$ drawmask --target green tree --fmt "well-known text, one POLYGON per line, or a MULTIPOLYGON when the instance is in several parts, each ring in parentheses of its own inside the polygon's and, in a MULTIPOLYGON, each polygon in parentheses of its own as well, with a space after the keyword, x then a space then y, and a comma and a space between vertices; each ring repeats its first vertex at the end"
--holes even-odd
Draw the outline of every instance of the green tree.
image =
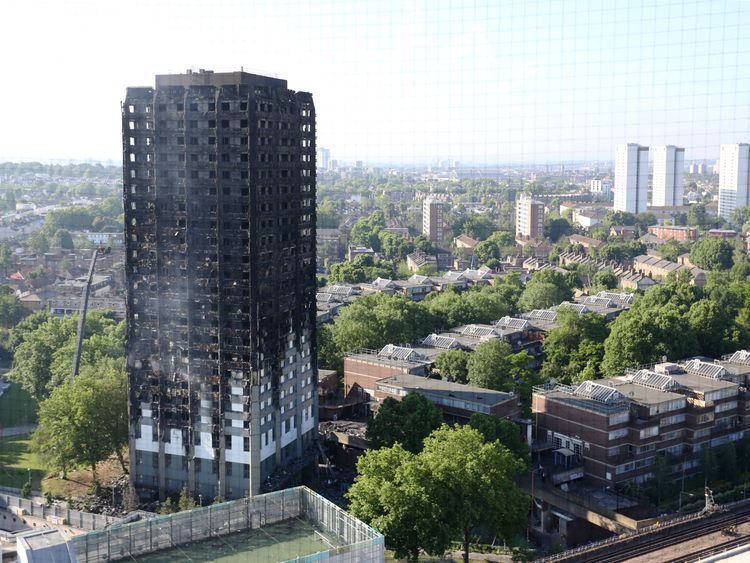
POLYGON ((598 250, 598 257, 604 260, 609 260, 617 262, 628 261, 646 252, 646 248, 644 244, 636 241, 628 242, 613 242, 606 244, 598 250))
POLYGON ((30 250, 37 253, 44 253, 48 252, 50 245, 49 240, 42 230, 31 233, 24 242, 24 245, 30 250))
POLYGON ((701 447, 700 456, 700 467, 705 479, 709 484, 716 480, 719 474, 719 467, 716 454, 712 448, 705 444, 701 447))
POLYGON ((368 421, 366 434, 371 448, 376 449, 392 446, 398 442, 408 451, 414 453, 421 451, 423 441, 434 430, 439 427, 442 421, 442 413, 436 405, 417 393, 409 393, 400 402, 390 397, 386 398, 381 405, 376 416, 368 421))
POLYGON ((76 414, 73 406, 76 400, 75 393, 70 385, 63 385, 51 396, 40 404, 38 413, 39 423, 31 441, 31 449, 38 455, 45 466, 61 473, 63 478, 67 478, 68 471, 73 469, 78 461, 75 443, 72 439, 71 429, 75 426, 76 414))
POLYGON ((509 371, 508 359, 512 354, 512 350, 509 344, 499 339, 492 339, 477 346, 474 352, 470 355, 467 365, 467 372, 468 381, 474 386, 503 391, 508 391, 512 390, 513 380, 509 371))
POLYGON ((724 481, 733 482, 739 477, 739 469, 737 453, 734 442, 728 442, 722 445, 721 445, 718 451, 717 461, 719 469, 719 475, 724 481))
MULTIPOLYGON (((20 323, 14 330, 13 341, 20 328, 21 339, 16 348, 13 367, 8 376, 24 388, 37 400, 43 400, 59 385, 68 379, 71 373, 77 328, 77 315, 72 315, 63 319, 37 314, 29 317, 20 323)), ((89 312, 86 319, 81 366, 92 365, 105 358, 123 358, 125 354, 124 346, 125 332, 125 323, 117 323, 104 311, 89 312)))
POLYGON ((730 347, 736 347, 732 341, 733 319, 731 315, 732 311, 721 307, 717 302, 707 299, 701 299, 691 305, 687 315, 688 323, 698 342, 703 353, 708 356, 719 358, 725 353, 729 352, 730 347))
POLYGON ((499 442, 486 443, 478 431, 468 426, 451 428, 443 426, 426 439, 424 448, 417 461, 423 468, 422 474, 428 477, 429 497, 441 510, 441 521, 462 540, 464 563, 468 563, 469 547, 472 538, 484 535, 501 538, 507 543, 525 528, 528 503, 526 496, 515 483, 515 477, 524 470, 524 464, 499 442))
POLYGON ((698 347, 696 339, 684 314, 676 304, 669 303, 661 306, 648 307, 640 306, 623 313, 611 324, 611 331, 604 344, 604 354, 601 366, 602 374, 609 376, 621 375, 625 368, 657 362, 665 355, 670 361, 692 355, 698 347))
POLYGON ((545 236, 550 239, 550 241, 554 243, 558 241, 561 237, 570 235, 573 231, 570 222, 565 218, 552 218, 548 216, 545 221, 545 236))
POLYGON ((66 250, 74 250, 74 245, 72 237, 69 231, 62 229, 58 229, 55 233, 53 239, 55 247, 56 246, 66 250))
POLYGON ((690 251, 690 261, 698 267, 708 270, 726 270, 732 267, 733 261, 733 250, 732 245, 725 240, 717 238, 702 238, 693 245, 690 251))
POLYGON ((430 313, 422 306, 402 296, 391 296, 381 293, 361 297, 340 311, 332 326, 331 335, 336 349, 344 353, 360 348, 379 349, 391 342, 411 342, 432 332, 436 322, 430 313))
POLYGON ((592 285, 597 290, 611 290, 616 288, 619 282, 617 276, 609 269, 604 269, 595 273, 592 278, 592 285))
POLYGON ((685 244, 673 239, 663 244, 658 246, 656 250, 661 253, 663 258, 674 262, 678 261, 679 256, 689 251, 689 245, 685 244))
POLYGON ((430 255, 434 255, 436 249, 432 242, 423 235, 419 235, 413 240, 415 249, 420 250, 430 255))
POLYGON ((523 469, 523 463, 499 442, 485 443, 481 433, 467 426, 452 428, 444 425, 425 439, 423 451, 416 455, 406 451, 400 446, 368 452, 358 460, 356 480, 347 494, 350 512, 384 533, 389 548, 393 549, 396 557, 407 557, 414 562, 422 551, 437 555, 444 553, 453 538, 459 538, 464 547, 464 561, 468 561, 468 550, 471 539, 482 534, 508 541, 524 528, 527 509, 527 499, 513 480, 523 469))
POLYGON ((671 498, 676 492, 676 483, 671 475, 669 461, 662 455, 657 455, 654 462, 653 471, 653 477, 646 483, 646 493, 651 501, 658 507, 659 507, 663 499, 671 498))
POLYGON ((10 288, 0 284, 0 327, 7 328, 12 328, 24 318, 30 314, 30 311, 23 306, 19 299, 15 296, 10 288))
POLYGON ((4 243, 0 243, 0 270, 2 270, 4 277, 8 277, 8 272, 14 265, 12 249, 8 244, 3 242, 4 243))
POLYGON ((477 323, 492 323, 507 315, 511 315, 515 310, 514 302, 517 298, 517 292, 515 288, 502 284, 499 286, 494 286, 486 285, 479 288, 474 288, 462 294, 463 300, 468 312, 470 322, 477 323))
POLYGON ((530 460, 530 451, 523 439, 520 427, 512 421, 494 416, 480 413, 476 413, 471 416, 469 426, 480 432, 487 443, 498 442, 504 446, 518 459, 523 462, 525 467, 528 467, 530 460))
POLYGON ((572 288, 566 276, 553 268, 549 268, 535 273, 524 289, 518 301, 518 307, 523 311, 529 311, 535 309, 547 308, 572 298, 573 294, 572 288))
POLYGON ((12 187, 6 190, 5 199, 5 208, 10 211, 15 211, 17 207, 16 196, 15 191, 12 187))
POLYGON ((188 491, 187 487, 183 487, 180 493, 178 501, 178 506, 180 511, 191 510, 197 506, 193 498, 188 491))
POLYGON ((372 248, 376 251, 380 251, 380 243, 379 234, 381 230, 385 228, 385 217, 382 211, 376 210, 367 217, 360 218, 354 225, 350 233, 350 241, 354 244, 360 244, 372 248))
POLYGON ((384 230, 379 233, 378 237, 379 237, 381 253, 388 259, 395 260, 402 260, 406 258, 406 256, 414 250, 414 244, 397 234, 389 232, 384 230))
POLYGON ((497 227, 493 221, 486 215, 473 215, 467 219, 463 224, 463 232, 469 236, 480 241, 486 239, 495 231, 497 227))
POLYGON ((477 244, 474 249, 474 253, 480 263, 485 264, 493 259, 497 260, 501 257, 500 250, 496 243, 491 240, 484 240, 477 244))
POLYGON ((734 227, 738 229, 743 230, 744 225, 750 222, 750 206, 739 206, 734 209, 730 215, 730 222, 734 227))
POLYGON ((524 290, 519 299, 518 306, 521 311, 530 311, 536 309, 545 309, 558 304, 572 296, 572 292, 568 289, 564 289, 552 283, 543 282, 535 283, 530 282, 524 290))
POLYGON ((557 326, 549 332, 543 343, 544 359, 542 374, 547 378, 553 378, 569 384, 580 379, 580 375, 589 365, 594 371, 594 375, 598 374, 598 370, 604 354, 604 343, 609 333, 607 325, 604 319, 601 315, 591 312, 580 314, 569 308, 561 307, 557 312, 557 326))
POLYGON ((428 482, 420 479, 420 472, 413 454, 405 450, 399 443, 392 447, 375 450, 369 449, 357 461, 357 476, 354 483, 347 493, 351 513, 381 532, 385 536, 387 544, 397 558, 406 558, 410 561, 417 561, 421 551, 435 544, 434 551, 445 551, 449 540, 442 539, 446 534, 439 521, 434 520, 440 510, 430 499, 426 487, 428 482), (441 539, 446 543, 440 546, 441 539))
POLYGON ((64 472, 76 465, 83 465, 91 468, 95 483, 97 479, 96 465, 113 454, 117 456, 124 471, 126 471, 123 454, 128 440, 127 389, 127 379, 124 368, 124 359, 103 362, 95 366, 86 365, 73 383, 65 382, 54 390, 48 398, 40 404, 38 427, 32 438, 32 448, 53 467, 64 472))
POLYGON ((464 295, 452 289, 441 292, 433 292, 423 301, 423 305, 430 313, 435 318, 438 328, 445 329, 472 322, 472 313, 464 295))
POLYGON ((441 376, 449 381, 461 383, 467 383, 468 379, 468 372, 467 363, 471 353, 458 349, 442 351, 435 359, 435 366, 439 371, 441 376))
POLYGON ((688 225, 698 227, 702 229, 706 228, 708 222, 708 218, 705 206, 703 203, 698 203, 690 206, 688 211, 687 222, 688 225))
POLYGON ((171 514, 177 512, 178 508, 176 507, 174 502, 171 497, 167 497, 161 504, 158 510, 159 514, 166 515, 171 514))
POLYGON ((318 204, 316 212, 316 223, 318 228, 338 228, 340 221, 340 217, 333 201, 328 200, 318 204))

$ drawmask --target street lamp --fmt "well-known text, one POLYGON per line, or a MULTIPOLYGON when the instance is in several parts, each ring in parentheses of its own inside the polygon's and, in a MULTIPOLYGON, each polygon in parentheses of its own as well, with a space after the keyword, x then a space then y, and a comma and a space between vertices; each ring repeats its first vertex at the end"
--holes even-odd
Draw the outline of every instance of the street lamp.
POLYGON ((198 495, 199 499, 199 506, 202 507, 202 498, 203 498, 202 494, 200 494, 198 495))

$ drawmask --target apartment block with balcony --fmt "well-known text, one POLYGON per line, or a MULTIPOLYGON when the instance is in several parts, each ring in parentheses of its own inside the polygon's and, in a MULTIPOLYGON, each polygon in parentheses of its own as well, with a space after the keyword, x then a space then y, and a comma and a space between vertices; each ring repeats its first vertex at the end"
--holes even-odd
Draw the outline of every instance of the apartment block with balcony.
POLYGON ((717 448, 723 444, 741 439, 747 425, 744 413, 747 407, 739 381, 750 371, 750 354, 745 353, 747 357, 723 360, 719 362, 696 358, 684 362, 656 364, 652 369, 628 370, 623 376, 584 382, 576 386, 552 385, 535 389, 532 398, 537 443, 543 443, 556 450, 570 450, 582 470, 575 474, 576 478, 584 477, 599 484, 610 486, 627 482, 644 482, 652 478, 657 455, 665 457, 673 474, 692 474, 699 470, 702 448, 717 448))

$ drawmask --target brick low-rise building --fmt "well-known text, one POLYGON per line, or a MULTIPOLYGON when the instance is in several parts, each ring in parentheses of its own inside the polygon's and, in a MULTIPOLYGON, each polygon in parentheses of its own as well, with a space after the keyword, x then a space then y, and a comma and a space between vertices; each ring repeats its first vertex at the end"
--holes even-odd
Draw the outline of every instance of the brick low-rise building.
POLYGON ((699 232, 697 227, 678 226, 656 225, 648 226, 648 233, 665 240, 692 241, 698 240, 699 232))
POLYGON ((451 421, 466 423, 474 413, 480 413, 502 418, 513 419, 519 417, 521 413, 518 397, 514 394, 435 379, 406 374, 400 374, 377 381, 375 389, 375 397, 379 402, 389 397, 400 400, 411 392, 418 393, 437 405, 443 412, 446 418, 451 421))
POLYGON ((401 347, 388 344, 379 351, 369 350, 360 350, 347 355, 344 360, 344 396, 349 396, 351 392, 368 395, 365 399, 375 397, 376 382, 385 378, 400 374, 427 376, 432 363, 433 362, 412 348, 401 347))
POLYGON ((741 357, 736 355, 721 362, 711 362, 695 359, 680 363, 661 363, 650 369, 631 370, 621 377, 584 382, 576 386, 555 385, 535 389, 532 398, 532 408, 536 425, 536 441, 549 443, 555 449, 563 448, 572 451, 583 468, 581 475, 606 486, 627 482, 644 482, 653 477, 653 469, 657 456, 664 456, 673 474, 693 474, 699 470, 701 450, 706 447, 714 449, 725 443, 740 440, 746 428, 744 385, 750 368, 750 352, 741 357))

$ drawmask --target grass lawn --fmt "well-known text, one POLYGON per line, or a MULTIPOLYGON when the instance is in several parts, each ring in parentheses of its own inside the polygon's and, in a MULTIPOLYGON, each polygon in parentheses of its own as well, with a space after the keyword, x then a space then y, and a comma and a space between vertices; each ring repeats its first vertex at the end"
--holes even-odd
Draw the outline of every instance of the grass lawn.
MULTIPOLYGON (((37 456, 29 451, 30 435, 18 435, 0 439, 0 486, 14 487, 20 489, 28 480, 28 470, 31 469, 32 489, 36 491, 50 492, 56 497, 66 498, 83 496, 88 492, 93 480, 91 470, 87 468, 80 468, 69 472, 68 478, 64 480, 55 472, 50 473, 48 468, 43 465, 37 456)), ((118 461, 114 457, 97 464, 97 471, 100 483, 108 483, 122 475, 122 470, 118 461)))
POLYGON ((36 422, 36 417, 37 405, 35 400, 24 390, 16 384, 11 384, 10 388, 0 397, 0 427, 9 427, 20 426, 36 422))
POLYGON ((5 438, 0 440, 0 485, 21 489, 28 480, 29 474, 28 470, 31 469, 32 490, 41 490, 41 480, 46 476, 46 471, 37 456, 29 451, 29 435, 18 435, 5 438))

